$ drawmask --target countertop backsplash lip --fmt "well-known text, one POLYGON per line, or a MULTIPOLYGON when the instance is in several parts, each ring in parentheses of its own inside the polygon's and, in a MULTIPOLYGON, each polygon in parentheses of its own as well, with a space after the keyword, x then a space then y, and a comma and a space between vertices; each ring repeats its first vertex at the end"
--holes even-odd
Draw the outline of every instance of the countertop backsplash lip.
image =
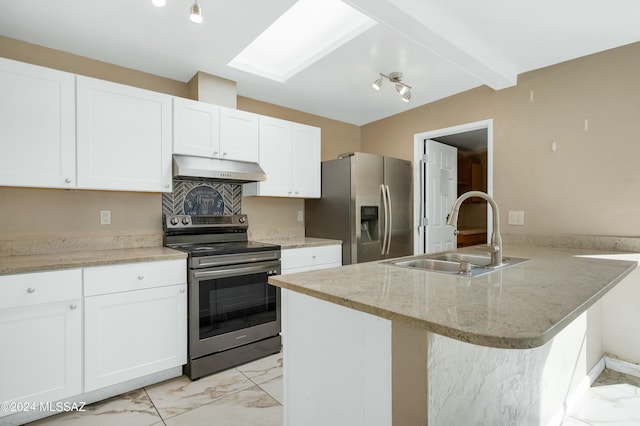
POLYGON ((504 244, 524 246, 575 249, 598 250, 608 250, 616 252, 640 252, 640 237, 626 236, 611 236, 597 235, 575 234, 546 234, 542 233, 528 234, 515 234, 502 232, 501 234, 504 244))
POLYGON ((154 233, 152 234, 101 235, 75 236, 66 237, 60 236, 49 236, 15 239, 0 240, 0 257, 13 256, 23 256, 53 254, 72 252, 94 251, 105 250, 163 247, 163 237, 162 233, 154 233))

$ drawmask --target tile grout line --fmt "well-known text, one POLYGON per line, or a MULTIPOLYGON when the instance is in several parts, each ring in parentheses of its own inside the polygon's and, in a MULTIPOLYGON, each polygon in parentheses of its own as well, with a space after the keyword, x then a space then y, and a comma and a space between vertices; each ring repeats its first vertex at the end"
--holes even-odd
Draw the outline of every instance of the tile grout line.
POLYGON ((146 386, 142 388, 151 403, 152 403, 153 407, 158 415, 163 425, 166 426, 165 420, 161 414, 155 403, 151 397, 151 395, 147 392, 147 388, 146 386))

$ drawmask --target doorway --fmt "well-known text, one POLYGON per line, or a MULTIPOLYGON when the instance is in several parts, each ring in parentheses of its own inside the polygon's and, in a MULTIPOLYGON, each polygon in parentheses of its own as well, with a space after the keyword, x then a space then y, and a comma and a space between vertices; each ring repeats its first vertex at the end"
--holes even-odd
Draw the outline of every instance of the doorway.
MULTIPOLYGON (((426 165, 425 158, 425 145, 427 140, 433 140, 457 148, 459 153, 460 177, 457 184, 458 195, 473 189, 482 190, 492 196, 493 190, 493 120, 490 119, 421 133, 414 135, 414 228, 414 254, 422 254, 427 252, 427 224, 429 220, 425 204, 424 191, 426 165)), ((461 209, 461 213, 458 227, 460 234, 458 238, 460 245, 485 244, 492 231, 492 224, 489 206, 483 202, 474 204, 472 200, 467 200, 463 205, 465 212, 461 209), (466 230, 463 235, 460 229, 466 230)))

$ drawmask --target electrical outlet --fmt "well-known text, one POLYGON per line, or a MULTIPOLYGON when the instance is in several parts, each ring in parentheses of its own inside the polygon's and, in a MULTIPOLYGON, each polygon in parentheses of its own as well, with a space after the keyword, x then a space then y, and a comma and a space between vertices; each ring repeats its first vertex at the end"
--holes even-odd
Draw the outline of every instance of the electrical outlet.
POLYGON ((101 225, 110 225, 111 223, 111 210, 101 210, 100 213, 100 221, 101 225))
POLYGON ((515 211, 509 210, 508 213, 508 224, 511 225, 523 226, 524 224, 524 218, 525 212, 523 211, 515 211))
POLYGON ((297 213, 297 221, 299 222, 303 222, 304 220, 304 212, 301 210, 300 209, 297 213))

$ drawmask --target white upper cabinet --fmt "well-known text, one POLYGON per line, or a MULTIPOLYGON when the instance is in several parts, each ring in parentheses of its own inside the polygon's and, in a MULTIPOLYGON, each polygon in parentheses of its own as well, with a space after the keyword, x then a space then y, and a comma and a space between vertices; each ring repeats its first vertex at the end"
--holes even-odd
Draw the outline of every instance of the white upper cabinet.
POLYGON ((75 75, 68 73, 6 59, 0 57, 0 186, 18 186, 64 188, 73 188, 76 184, 75 129, 75 75))
POLYGON ((243 195, 274 196, 300 198, 320 198, 320 162, 321 132, 319 128, 283 120, 260 116, 260 127, 259 162, 266 174, 267 180, 262 182, 245 184, 243 188, 243 195))
POLYGON ((182 98, 173 98, 174 132, 173 153, 180 154, 252 162, 258 162, 259 120, 257 114, 247 112, 182 98))
POLYGON ((202 102, 181 98, 173 97, 173 129, 174 133, 173 148, 173 153, 206 157, 218 157, 220 149, 219 124, 220 126, 219 110, 218 106, 202 102))
POLYGON ((86 77, 77 76, 77 144, 78 166, 78 188, 93 189, 162 192, 170 192, 172 179, 171 160, 171 97, 168 95, 86 77))
POLYGON ((321 195, 321 132, 320 128, 294 123, 293 128, 292 159, 292 175, 294 196, 308 198, 319 198, 321 195))
POLYGON ((259 156, 259 115, 244 111, 232 109, 224 107, 220 107, 220 158, 225 159, 230 159, 249 162, 258 162, 259 156))

